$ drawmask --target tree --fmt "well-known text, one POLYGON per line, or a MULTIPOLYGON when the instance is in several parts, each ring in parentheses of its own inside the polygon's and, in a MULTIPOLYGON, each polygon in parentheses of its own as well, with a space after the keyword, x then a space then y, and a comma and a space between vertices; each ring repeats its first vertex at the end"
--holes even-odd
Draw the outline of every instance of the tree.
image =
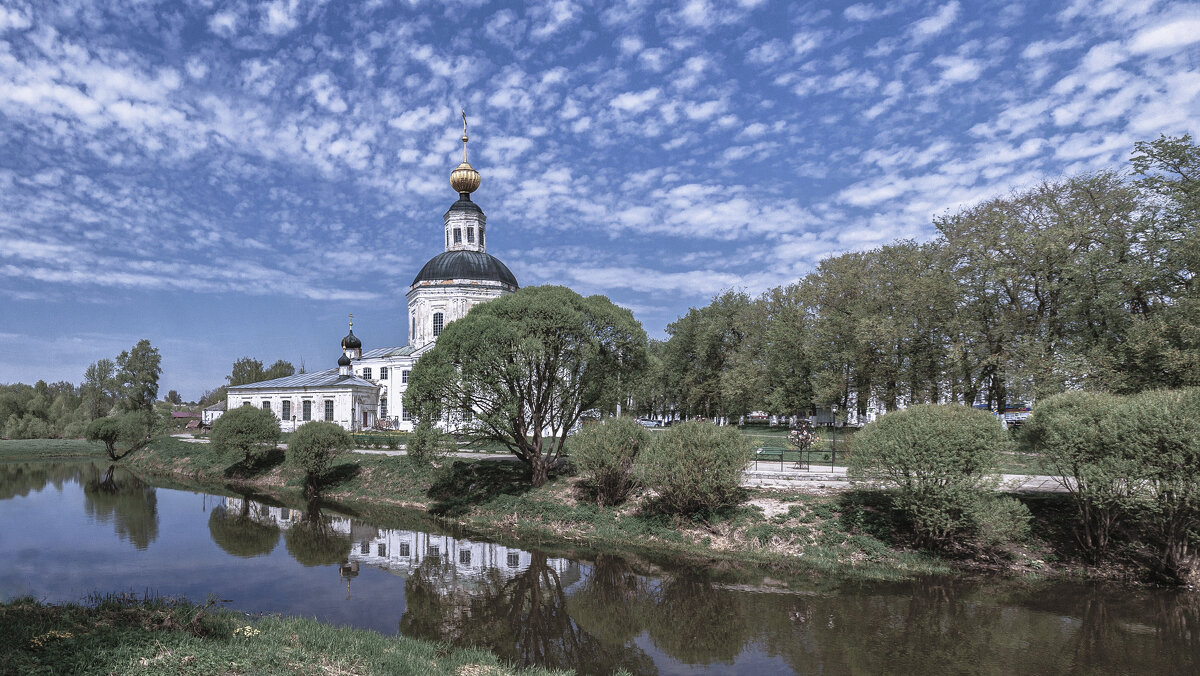
POLYGON ((85 438, 90 441, 99 441, 104 443, 106 452, 111 460, 116 461, 143 447, 149 442, 151 428, 147 428, 147 415, 143 412, 133 411, 96 419, 86 427, 85 438), (118 445, 124 446, 124 450, 117 450, 118 445))
POLYGON ((241 358, 234 362, 230 375, 225 377, 229 386, 236 386, 258 382, 266 379, 262 361, 246 356, 241 358))
POLYGON ((240 462, 246 465, 253 464, 275 449, 280 435, 279 422, 271 412, 249 406, 241 406, 225 413, 213 423, 210 439, 213 447, 219 454, 238 456, 240 462))
POLYGON ((89 416, 93 419, 106 416, 114 404, 119 393, 120 385, 117 378, 116 363, 110 359, 101 359, 89 365, 84 375, 84 381, 81 387, 81 395, 88 410, 89 416))
POLYGON ((182 405, 183 402, 181 397, 176 390, 170 390, 166 396, 165 401, 176 406, 182 405))
POLYGON ((161 357, 157 349, 151 346, 149 340, 143 339, 128 351, 123 351, 117 356, 116 364, 119 370, 117 376, 123 398, 121 402, 124 411, 144 411, 153 412, 154 403, 157 398, 159 377, 161 373, 161 357))
POLYGON ((636 380, 631 377, 646 361, 646 334, 629 310, 619 308, 602 296, 584 297, 562 286, 528 287, 472 308, 467 316, 448 325, 435 346, 418 361, 411 374, 403 406, 419 415, 445 416, 468 435, 499 442, 529 467, 534 487, 545 483, 550 468, 562 454, 567 433, 587 410, 598 407, 613 409, 618 398, 627 397, 636 380))
POLYGON ((319 492, 321 482, 331 468, 333 460, 338 456, 353 448, 353 441, 349 433, 340 426, 334 423, 314 421, 305 424, 296 431, 289 442, 287 455, 289 460, 305 472, 306 491, 311 494, 319 492))

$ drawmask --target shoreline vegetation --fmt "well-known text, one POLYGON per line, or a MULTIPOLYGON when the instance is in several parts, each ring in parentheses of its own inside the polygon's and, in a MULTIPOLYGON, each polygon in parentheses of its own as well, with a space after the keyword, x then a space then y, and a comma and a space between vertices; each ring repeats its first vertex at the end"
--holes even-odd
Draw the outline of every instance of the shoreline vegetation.
MULTIPOLYGON (((691 521, 640 510, 649 497, 637 491, 622 505, 603 508, 590 499, 579 477, 554 474, 543 487, 531 488, 524 465, 513 461, 443 457, 428 463, 413 462, 402 456, 347 454, 336 460, 321 499, 326 506, 384 523, 411 518, 414 511, 448 526, 463 528, 482 537, 515 541, 517 545, 615 551, 651 560, 669 560, 702 567, 757 569, 774 577, 816 579, 831 583, 914 579, 927 576, 995 576, 1016 579, 1086 579, 1140 584, 1145 581, 1130 566, 1089 564, 1075 547, 1068 518, 1069 506, 1061 494, 1016 495, 1036 517, 1028 539, 1000 550, 953 549, 937 552, 915 550, 897 535, 887 507, 888 491, 843 491, 806 485, 793 489, 747 488, 744 503, 691 521)), ((161 478, 179 488, 239 495, 255 494, 286 504, 304 504, 304 472, 284 462, 280 452, 249 468, 216 454, 209 444, 195 444, 165 435, 119 463, 122 467, 161 478)), ((74 457, 104 459, 103 445, 76 440, 0 441, 0 461, 43 460, 74 457)))
POLYGON ((195 603, 179 599, 141 598, 127 594, 95 597, 82 604, 46 604, 28 597, 0 602, 0 633, 6 648, 0 655, 0 674, 205 674, 218 673, 443 674, 449 676, 548 676, 567 673, 534 667, 516 668, 502 663, 486 649, 458 648, 442 643, 325 624, 310 619, 269 616, 249 618, 243 613, 214 606, 214 601, 195 603))

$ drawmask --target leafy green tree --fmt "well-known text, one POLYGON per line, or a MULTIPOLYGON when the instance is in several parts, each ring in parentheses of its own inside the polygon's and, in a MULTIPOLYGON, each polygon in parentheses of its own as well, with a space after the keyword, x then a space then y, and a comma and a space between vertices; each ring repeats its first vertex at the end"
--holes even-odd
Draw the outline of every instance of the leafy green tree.
POLYGON ((854 451, 849 460, 848 474, 854 481, 866 481, 897 489, 896 504, 909 521, 919 542, 926 545, 945 546, 953 536, 972 530, 971 514, 983 491, 992 487, 996 480, 991 474, 999 453, 1010 445, 1007 433, 993 414, 961 405, 930 405, 926 404, 887 414, 866 426, 855 435, 854 451))
POLYGON ((301 468, 305 473, 306 490, 311 494, 319 492, 322 481, 329 471, 336 457, 352 449, 354 445, 353 440, 348 432, 340 426, 334 423, 315 421, 302 425, 292 436, 288 444, 287 456, 289 461, 301 468))
POLYGON ((110 359, 101 359, 89 365, 84 375, 84 381, 81 386, 81 394, 91 419, 106 416, 115 403, 120 391, 120 385, 117 375, 116 363, 110 359))
POLYGON ((594 489, 597 501, 601 506, 621 504, 634 486, 632 468, 639 451, 648 443, 649 433, 630 417, 608 418, 598 423, 586 425, 569 440, 567 447, 573 461, 594 489))
POLYGON ((406 440, 406 459, 413 462, 426 463, 434 459, 447 455, 452 449, 452 442, 448 439, 446 434, 435 425, 431 415, 426 414, 418 416, 416 424, 406 440))
POLYGON ((675 425, 652 437, 651 442, 638 453, 634 467, 634 474, 643 484, 657 493, 659 506, 670 514, 689 515, 713 510, 736 503, 742 496, 740 485, 744 471, 753 456, 753 449, 747 439, 732 427, 721 427, 705 422, 686 422, 675 425))
POLYGON ((280 436, 279 422, 271 412, 249 406, 241 406, 225 413, 214 422, 210 435, 210 441, 215 451, 223 455, 238 457, 238 461, 250 466, 275 450, 280 436))
POLYGON ((116 364, 118 371, 117 375, 122 396, 120 403, 123 411, 152 411, 157 398, 159 377, 161 373, 161 357, 157 349, 153 347, 147 339, 143 339, 128 351, 124 351, 117 356, 116 364))
POLYGON ((236 386, 258 382, 266 379, 263 362, 247 356, 241 358, 234 362, 230 375, 226 377, 228 386, 236 386))
POLYGON ((104 442, 107 455, 113 461, 117 461, 144 447, 150 440, 145 412, 132 411, 93 420, 86 428, 85 438, 90 441, 104 442))
POLYGON ((176 406, 182 405, 183 401, 179 393, 175 390, 170 390, 165 398, 165 401, 176 406))
POLYGON ((441 418, 444 413, 466 434, 499 442, 529 467, 534 487, 545 483, 550 469, 562 454, 567 433, 585 411, 596 407, 611 409, 633 389, 633 375, 646 361, 646 335, 632 314, 599 295, 585 298, 561 286, 528 287, 472 308, 467 316, 448 325, 434 348, 419 359, 411 374, 403 406, 418 414, 441 418))

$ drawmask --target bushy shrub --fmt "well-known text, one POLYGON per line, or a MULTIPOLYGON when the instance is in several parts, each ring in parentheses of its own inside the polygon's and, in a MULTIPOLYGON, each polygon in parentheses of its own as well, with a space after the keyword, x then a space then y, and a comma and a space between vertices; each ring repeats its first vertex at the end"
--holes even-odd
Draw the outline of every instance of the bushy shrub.
POLYGON ((306 476, 306 488, 310 491, 319 490, 321 482, 330 469, 335 458, 353 448, 354 444, 352 436, 338 424, 327 422, 309 422, 300 427, 292 436, 289 442, 287 455, 289 461, 302 469, 306 476))
POLYGON ((638 455, 634 465, 634 476, 659 494, 659 505, 670 513, 691 514, 732 504, 737 501, 744 469, 752 459, 753 451, 750 442, 733 427, 720 427, 706 422, 689 422, 675 425, 652 437, 650 442, 638 455))
POLYGON ((241 406, 225 413, 214 422, 210 434, 210 442, 216 453, 238 457, 241 462, 248 465, 260 460, 275 449, 280 435, 280 429, 278 421, 270 411, 248 406, 241 406))
POLYGON ((1030 533, 1030 523, 1032 516, 1027 506, 1022 502, 1012 497, 997 495, 980 495, 969 508, 968 516, 981 544, 992 549, 1008 543, 1025 541, 1030 533))
POLYGON ((406 457, 412 461, 420 463, 426 463, 450 453, 451 449, 451 443, 446 434, 436 427, 431 420, 422 417, 417 423, 413 430, 406 438, 406 457))
POLYGON ((1156 566, 1164 576, 1179 581, 1188 581, 1195 565, 1194 532, 1200 528, 1200 388, 1147 391, 1129 398, 1111 415, 1105 419, 1101 432, 1119 446, 1130 464, 1136 486, 1144 493, 1142 503, 1149 542, 1157 552, 1156 566))
POLYGON ((594 490, 598 504, 605 506, 619 504, 625 500, 635 483, 632 470, 635 459, 648 440, 648 432, 631 418, 621 416, 585 426, 568 441, 567 449, 574 463, 594 490))
POLYGON ((1118 440, 1104 430, 1111 425, 1107 421, 1122 404, 1122 399, 1114 395, 1090 392, 1069 392, 1050 397, 1039 402, 1022 432, 1022 441, 1031 450, 1039 454, 1046 472, 1058 478, 1071 497, 1077 513, 1076 537, 1081 547, 1094 560, 1102 556, 1107 549, 1119 523, 1126 517, 1137 498, 1131 479, 1133 469, 1118 440))
POLYGON ((856 433, 855 451, 850 457, 848 471, 852 480, 867 481, 897 488, 896 504, 911 526, 919 543, 938 546, 948 544, 952 537, 971 530, 974 524, 970 514, 983 490, 992 488, 996 481, 989 473, 996 463, 998 452, 1010 446, 1009 437, 993 414, 959 405, 920 405, 885 415, 856 433))

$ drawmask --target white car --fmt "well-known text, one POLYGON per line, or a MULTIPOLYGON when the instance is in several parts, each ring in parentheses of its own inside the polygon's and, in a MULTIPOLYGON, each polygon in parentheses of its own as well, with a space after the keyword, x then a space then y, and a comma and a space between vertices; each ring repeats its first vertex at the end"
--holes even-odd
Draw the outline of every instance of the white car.
POLYGON ((663 427, 663 422, 646 418, 642 418, 637 420, 636 422, 644 427, 650 428, 663 427))

